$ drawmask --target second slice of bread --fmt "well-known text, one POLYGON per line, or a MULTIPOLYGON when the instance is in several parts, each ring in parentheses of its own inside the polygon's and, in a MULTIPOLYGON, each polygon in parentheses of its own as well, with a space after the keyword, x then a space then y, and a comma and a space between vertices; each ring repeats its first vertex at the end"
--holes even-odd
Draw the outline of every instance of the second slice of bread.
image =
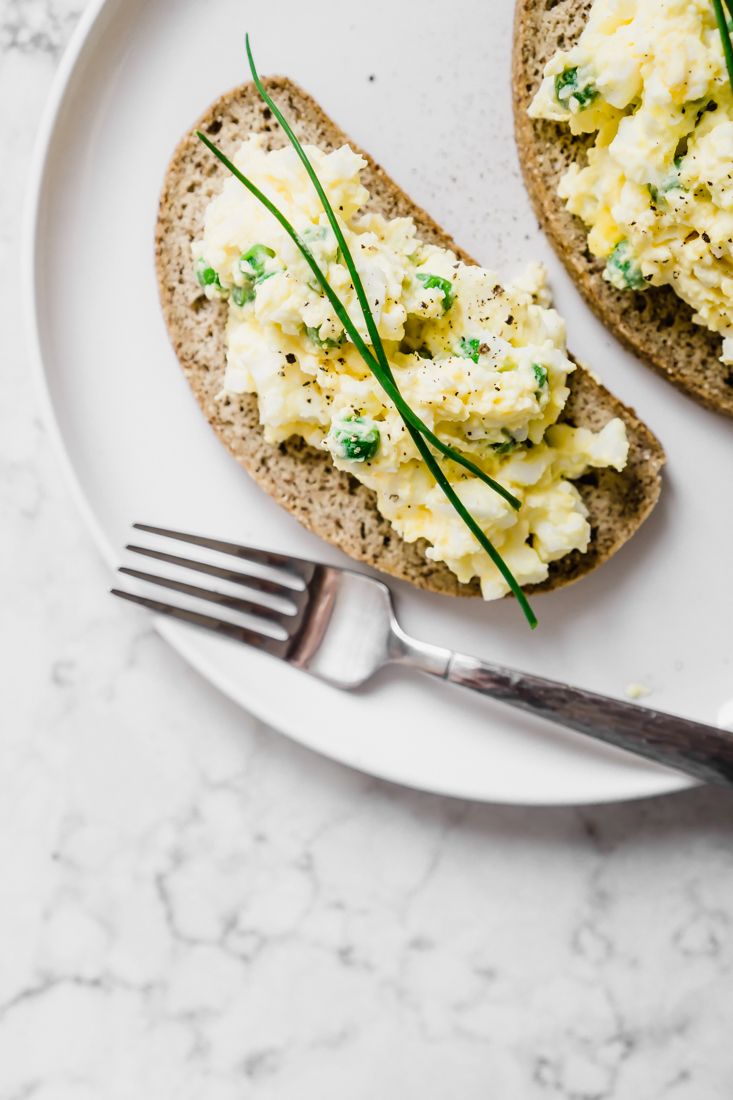
POLYGON ((585 25, 593 0, 517 0, 513 60, 513 85, 516 141, 525 182, 537 216, 565 265, 590 305, 609 329, 637 355, 683 391, 710 408, 733 417, 733 368, 720 363, 721 337, 692 321, 693 312, 670 287, 651 287, 643 292, 618 290, 603 278, 604 262, 591 254, 587 245, 587 229, 582 222, 568 211, 557 192, 560 179, 571 164, 583 158, 594 136, 573 136, 565 125, 530 118, 527 112, 542 79, 545 66, 557 50, 567 50, 575 43, 585 25))

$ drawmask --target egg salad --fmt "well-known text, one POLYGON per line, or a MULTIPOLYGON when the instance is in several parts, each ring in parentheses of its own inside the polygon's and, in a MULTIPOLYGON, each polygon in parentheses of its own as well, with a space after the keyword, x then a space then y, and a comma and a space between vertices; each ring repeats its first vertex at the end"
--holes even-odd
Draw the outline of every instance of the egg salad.
MULTIPOLYGON (((521 586, 544 581, 550 563, 575 550, 586 551, 591 533, 583 500, 572 481, 591 467, 624 468, 628 447, 624 422, 613 418, 599 432, 558 422, 569 395, 568 379, 574 368, 566 352, 564 322, 550 306, 544 272, 536 266, 505 287, 491 271, 461 262, 453 252, 421 241, 412 218, 388 218, 365 210, 369 195, 360 178, 365 160, 346 145, 328 154, 310 145, 305 149, 337 215, 363 284, 395 381, 412 410, 444 441, 509 490, 522 503, 518 511, 480 479, 449 459, 440 462, 456 493, 497 548, 521 586)), ((401 419, 348 336, 297 247, 273 216, 232 177, 207 207, 203 237, 193 245, 194 271, 204 294, 228 300, 227 361, 221 398, 256 393, 265 438, 274 445, 296 435, 329 454, 334 463, 374 491, 380 511, 405 541, 426 540, 428 558, 446 563, 462 583, 478 577, 485 599, 502 597, 509 586, 432 479, 401 419)), ((244 141, 233 162, 281 209, 307 244, 361 336, 368 342, 366 323, 327 217, 298 157, 290 147, 268 152, 258 135, 244 141)))
POLYGON ((559 191, 569 210, 589 226, 588 245, 593 254, 606 260, 605 277, 617 288, 639 290, 668 283, 694 311, 694 321, 723 336, 721 361, 733 364, 733 97, 711 0, 595 0, 585 28, 573 49, 556 53, 546 67, 544 80, 530 108, 530 116, 567 123, 573 134, 596 134, 586 162, 573 164, 561 180, 559 191))

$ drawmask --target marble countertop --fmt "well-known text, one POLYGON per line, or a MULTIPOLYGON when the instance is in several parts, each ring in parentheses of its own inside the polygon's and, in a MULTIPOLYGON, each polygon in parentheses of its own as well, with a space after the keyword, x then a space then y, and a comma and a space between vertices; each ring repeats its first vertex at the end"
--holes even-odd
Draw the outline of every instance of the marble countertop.
POLYGON ((82 6, 79 0, 0 0, 0 132, 4 152, 0 212, 0 324, 4 348, 0 405, 0 479, 3 693, 0 760, 0 1100, 187 1100, 323 1100, 520 1098, 524 1100, 727 1100, 733 1092, 731 965, 733 958, 733 801, 722 793, 701 789, 665 799, 603 808, 540 810, 473 805, 402 790, 322 760, 257 724, 196 676, 152 631, 106 595, 108 579, 70 499, 34 401, 19 320, 18 258, 19 214, 34 131, 55 65, 82 6))

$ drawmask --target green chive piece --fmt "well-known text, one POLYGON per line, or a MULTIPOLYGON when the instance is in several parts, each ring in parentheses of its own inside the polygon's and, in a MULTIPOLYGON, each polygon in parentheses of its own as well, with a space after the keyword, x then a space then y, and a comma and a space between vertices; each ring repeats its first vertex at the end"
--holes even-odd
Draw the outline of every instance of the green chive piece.
POLYGON ((478 363, 480 352, 481 341, 477 338, 471 338, 461 337, 458 347, 458 354, 463 357, 471 360, 475 363, 478 363))
POLYGON ((566 69, 555 78, 555 97, 562 106, 570 108, 571 103, 575 103, 579 110, 583 110, 598 97, 599 93, 596 87, 591 83, 581 87, 578 81, 578 66, 566 69))
POLYGON ((455 510, 502 575, 518 603, 531 629, 535 629, 538 624, 537 618, 525 594, 517 582, 503 558, 482 530, 472 515, 465 507, 424 442, 409 424, 408 430, 412 436, 434 478, 455 510))
POLYGON ((628 240, 624 239, 617 243, 607 260, 606 267, 606 274, 609 282, 615 287, 622 290, 626 289, 639 290, 645 289, 647 285, 638 263, 634 257, 628 240))
POLYGON ((680 169, 684 158, 681 156, 674 157, 673 167, 662 180, 659 186, 651 183, 647 185, 652 201, 655 206, 666 206, 666 195, 673 191, 678 190, 682 191, 686 190, 683 186, 680 177, 680 169))
POLYGON ((255 291, 253 286, 249 281, 243 285, 234 285, 231 289, 231 299, 235 305, 241 308, 246 304, 254 300, 255 296, 255 291))
POLYGON ((502 430, 505 437, 505 442, 491 444, 491 449, 498 455, 505 455, 513 452, 517 448, 518 443, 508 431, 502 430))
POLYGON ((443 295, 443 313, 448 312, 452 305, 454 300, 454 291, 452 282, 444 277, 429 273, 422 272, 418 272, 415 277, 424 285, 426 289, 439 289, 443 295))
POLYGON ((197 261, 195 267, 195 272, 198 283, 201 287, 214 286, 221 288, 219 276, 215 269, 206 263, 202 256, 197 261))
POLYGON ((275 253, 273 249, 263 244, 256 244, 240 257, 239 262, 240 269, 244 275, 253 275, 256 281, 261 281, 265 276, 265 270, 266 258, 275 258, 275 253))
POLYGON ((232 289, 232 298, 239 307, 255 299, 257 285, 271 277, 275 272, 266 272, 265 267, 268 258, 274 258, 276 254, 272 248, 263 244, 257 243, 239 257, 238 266, 243 279, 242 285, 232 289))
POLYGON ((338 456, 346 461, 363 462, 371 460, 378 451, 380 443, 380 432, 374 423, 359 416, 354 417, 346 417, 334 425, 330 434, 338 456))
POLYGON ((328 234, 329 232, 327 226, 310 226, 303 231, 302 236, 308 243, 319 241, 327 241, 328 243, 323 251, 323 258, 328 262, 341 263, 341 251, 337 241, 332 241, 328 241, 328 234))
POLYGON ((532 367, 538 387, 541 389, 545 387, 547 383, 548 373, 546 367, 540 364, 532 362, 532 367))
POLYGON ((306 333, 310 340, 320 348, 332 349, 341 347, 345 338, 345 332, 337 339, 327 338, 323 339, 320 337, 319 328, 306 326, 306 333))
MULTIPOLYGON (((731 44, 731 38, 721 0, 712 0, 714 10, 717 23, 721 38, 723 50, 731 88, 733 89, 733 47, 731 44)), ((726 0, 727 5, 730 13, 733 17, 733 6, 726 0)))

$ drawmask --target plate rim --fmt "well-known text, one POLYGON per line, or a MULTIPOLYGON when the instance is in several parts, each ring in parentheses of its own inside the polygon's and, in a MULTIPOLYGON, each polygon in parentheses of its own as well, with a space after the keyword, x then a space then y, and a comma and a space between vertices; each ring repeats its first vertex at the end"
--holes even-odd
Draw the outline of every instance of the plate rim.
MULTIPOLYGON (((38 224, 50 147, 69 86, 87 42, 104 10, 120 0, 88 0, 63 52, 52 79, 36 133, 30 160, 21 223, 21 292, 25 337, 33 388, 68 490, 105 564, 114 569, 116 555, 86 495, 68 450, 54 406, 42 352, 37 294, 37 266, 38 224)), ((569 800, 566 796, 533 798, 500 797, 495 794, 483 797, 433 783, 428 787, 386 767, 365 766, 349 757, 308 743, 292 731, 281 726, 277 716, 267 712, 267 706, 245 704, 235 692, 227 677, 188 641, 185 629, 158 616, 152 616, 153 627, 195 671, 252 717, 305 748, 341 765, 408 789, 482 803, 542 808, 616 804, 677 793, 697 786, 697 782, 682 774, 664 770, 649 771, 647 790, 569 800)))

